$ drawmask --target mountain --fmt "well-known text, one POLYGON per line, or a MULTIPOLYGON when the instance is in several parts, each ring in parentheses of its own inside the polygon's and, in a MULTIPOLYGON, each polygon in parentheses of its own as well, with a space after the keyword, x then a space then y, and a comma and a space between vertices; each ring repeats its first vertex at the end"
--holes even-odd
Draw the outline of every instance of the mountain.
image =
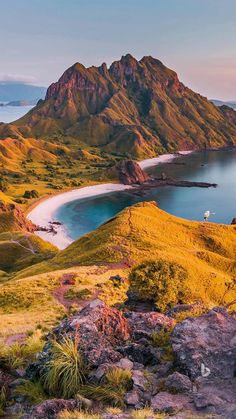
POLYGON ((225 101, 217 100, 214 99, 210 101, 212 102, 217 106, 226 106, 230 107, 234 109, 236 109, 236 101, 225 101))
POLYGON ((24 83, 18 82, 10 82, 0 81, 0 102, 23 101, 30 102, 34 101, 33 102, 37 101, 42 98, 44 98, 46 92, 46 88, 44 87, 36 86, 24 83))
POLYGON ((40 101, 38 105, 16 123, 16 129, 22 132, 28 130, 28 136, 42 138, 72 138, 88 146, 96 146, 107 152, 131 156, 136 158, 149 157, 168 151, 191 149, 218 148, 224 146, 232 146, 236 144, 236 127, 234 121, 236 117, 228 114, 228 107, 219 108, 202 96, 194 92, 179 81, 177 74, 165 66, 158 60, 149 56, 142 58, 139 62, 129 54, 114 62, 108 69, 105 63, 98 67, 93 66, 86 69, 82 64, 76 63, 66 71, 59 80, 48 88, 45 99, 40 101))

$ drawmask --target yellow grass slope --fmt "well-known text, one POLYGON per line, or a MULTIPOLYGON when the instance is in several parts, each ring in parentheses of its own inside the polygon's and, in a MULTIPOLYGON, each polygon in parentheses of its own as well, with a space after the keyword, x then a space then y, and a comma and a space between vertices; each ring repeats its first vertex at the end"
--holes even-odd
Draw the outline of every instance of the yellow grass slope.
POLYGON ((66 147, 60 146, 47 142, 41 140, 37 140, 32 138, 24 139, 23 137, 19 138, 15 138, 7 137, 7 138, 0 140, 0 167, 1 167, 10 171, 23 171, 21 163, 26 160, 31 160, 35 162, 43 162, 56 163, 58 153, 63 149, 65 153, 67 151, 66 147))
MULTIPOLYGON (((88 234, 75 242, 51 260, 34 266, 19 273, 18 278, 78 265, 91 265, 95 264, 123 266, 134 265, 147 260, 164 259, 178 263, 186 269, 188 273, 187 284, 195 300, 201 300, 210 306, 222 303, 222 298, 226 289, 226 283, 236 276, 236 227, 209 223, 202 223, 189 221, 170 215, 156 207, 155 203, 148 203, 140 203, 124 210, 113 219, 103 225, 95 231, 88 234)), ((225 302, 231 301, 236 298, 235 291, 231 290, 225 295, 225 302)))

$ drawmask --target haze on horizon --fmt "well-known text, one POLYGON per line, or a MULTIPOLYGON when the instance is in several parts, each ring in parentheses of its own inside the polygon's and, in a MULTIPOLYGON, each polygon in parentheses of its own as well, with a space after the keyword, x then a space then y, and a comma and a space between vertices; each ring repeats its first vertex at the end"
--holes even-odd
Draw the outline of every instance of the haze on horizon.
POLYGON ((194 90, 210 98, 225 100, 236 100, 236 56, 235 52, 236 30, 236 0, 121 0, 117 2, 106 0, 0 0, 1 9, 0 24, 1 59, 0 80, 17 81, 17 80, 46 86, 59 78, 64 71, 77 60, 86 66, 99 65, 104 61, 108 64, 129 52, 138 59, 145 55, 152 55, 177 72, 181 80, 194 90))

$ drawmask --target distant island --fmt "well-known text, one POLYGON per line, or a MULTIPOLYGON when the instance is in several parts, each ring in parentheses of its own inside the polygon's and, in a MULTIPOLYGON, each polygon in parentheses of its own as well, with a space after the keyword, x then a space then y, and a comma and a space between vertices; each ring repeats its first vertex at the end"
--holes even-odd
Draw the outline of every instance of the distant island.
POLYGON ((210 101, 215 104, 215 105, 219 107, 220 106, 225 106, 232 107, 230 108, 236 109, 236 100, 234 101, 224 101, 213 99, 210 101))
POLYGON ((12 101, 4 103, 0 103, 1 108, 2 107, 7 106, 13 106, 17 107, 24 106, 32 106, 36 105, 40 98, 37 99, 28 101, 26 100, 20 100, 12 101))
POLYGON ((20 102, 26 102, 30 105, 32 104, 36 104, 38 100, 44 98, 46 92, 46 88, 42 86, 35 86, 27 83, 19 82, 0 81, 0 103, 7 104, 11 103, 11 106, 24 106, 26 105, 20 102))

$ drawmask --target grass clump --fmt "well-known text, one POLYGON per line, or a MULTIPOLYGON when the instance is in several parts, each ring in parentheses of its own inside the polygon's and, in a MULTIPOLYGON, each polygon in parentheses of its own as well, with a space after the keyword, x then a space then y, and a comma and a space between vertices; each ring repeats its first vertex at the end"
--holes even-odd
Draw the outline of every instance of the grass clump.
POLYGON ((163 361, 173 361, 174 357, 170 339, 171 334, 173 329, 167 330, 163 328, 158 332, 152 332, 151 337, 151 342, 154 347, 158 347, 163 349, 163 355, 162 357, 163 361))
POLYGON ((39 382, 34 382, 29 380, 25 380, 15 389, 14 394, 16 396, 22 396, 26 398, 29 403, 33 405, 38 404, 44 401, 44 400, 48 399, 48 397, 45 393, 42 386, 39 382))
POLYGON ((134 409, 131 413, 130 419, 165 419, 166 415, 165 415, 161 413, 154 413, 153 409, 146 407, 146 408, 135 410, 134 409))
MULTIPOLYGON (((150 408, 146 407, 146 408, 136 410, 132 410, 132 411, 128 413, 126 411, 127 418, 132 419, 165 419, 166 415, 159 413, 154 413, 154 411, 150 408)), ((86 413, 87 412, 77 411, 72 412, 70 411, 67 410, 63 411, 59 414, 58 419, 102 419, 102 416, 98 414, 86 413)), ((111 408, 111 407, 106 410, 106 413, 113 415, 122 415, 122 410, 118 408, 111 408)))
POLYGON ((102 416, 98 414, 93 414, 85 412, 80 411, 76 411, 72 412, 72 411, 65 410, 61 412, 60 412, 58 416, 58 419, 102 419, 102 416))
POLYGON ((131 287, 138 296, 142 299, 146 299, 155 302, 157 309, 162 312, 171 307, 177 304, 185 302, 188 297, 188 292, 185 283, 187 276, 187 272, 183 267, 176 263, 165 260, 160 260, 156 262, 148 261, 143 263, 135 267, 131 272, 129 276, 131 287))
POLYGON ((29 363, 34 362, 38 353, 42 350, 44 345, 44 341, 42 337, 41 331, 37 330, 37 331, 27 338, 25 342, 21 343, 17 342, 10 346, 2 345, 0 349, 0 360, 7 368, 12 369, 22 368, 26 367, 29 363))
POLYGON ((73 340, 66 336, 60 343, 55 341, 52 343, 51 354, 51 358, 47 363, 45 367, 45 371, 41 377, 41 382, 44 388, 50 395, 59 397, 68 398, 72 397, 77 393, 84 382, 88 371, 88 367, 78 349, 78 344, 77 339, 73 340))
POLYGON ((4 416, 4 410, 6 406, 7 400, 7 391, 5 386, 2 386, 0 390, 0 416, 4 416))
POLYGON ((114 406, 123 406, 124 402, 124 394, 132 388, 132 380, 131 371, 119 368, 111 368, 106 374, 101 384, 87 384, 81 388, 81 394, 93 400, 114 406))

